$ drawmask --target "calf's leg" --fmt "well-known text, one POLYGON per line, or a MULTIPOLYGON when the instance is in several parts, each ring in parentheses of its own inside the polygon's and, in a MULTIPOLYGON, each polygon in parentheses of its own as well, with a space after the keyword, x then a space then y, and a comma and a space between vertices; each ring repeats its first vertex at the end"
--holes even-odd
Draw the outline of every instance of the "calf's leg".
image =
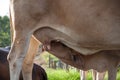
POLYGON ((108 73, 108 80, 116 80, 117 70, 117 68, 113 67, 115 68, 109 68, 108 73))

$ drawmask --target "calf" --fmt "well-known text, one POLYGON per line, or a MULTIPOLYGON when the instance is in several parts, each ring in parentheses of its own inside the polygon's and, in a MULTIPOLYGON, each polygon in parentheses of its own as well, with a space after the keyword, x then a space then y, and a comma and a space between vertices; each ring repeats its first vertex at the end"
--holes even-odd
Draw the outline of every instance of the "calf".
MULTIPOLYGON (((9 50, 8 48, 1 48, 0 51, 0 73, 1 71, 0 76, 0 80, 10 80, 9 71, 9 65, 7 61, 7 57, 9 50)), ((32 74, 32 80, 47 80, 47 76, 45 70, 40 66, 36 64, 34 64, 32 74)), ((20 79, 18 80, 23 80, 22 74, 20 74, 20 79)))
POLYGON ((98 52, 96 53, 98 54, 86 55, 86 56, 79 53, 70 48, 66 47, 66 45, 64 45, 60 42, 54 41, 52 41, 50 45, 51 45, 51 49, 50 52, 62 60, 62 61, 67 63, 78 68, 87 71, 85 70, 93 69, 99 72, 103 72, 108 70, 108 80, 116 80, 116 78, 117 68, 120 62, 120 50, 106 50, 98 52))

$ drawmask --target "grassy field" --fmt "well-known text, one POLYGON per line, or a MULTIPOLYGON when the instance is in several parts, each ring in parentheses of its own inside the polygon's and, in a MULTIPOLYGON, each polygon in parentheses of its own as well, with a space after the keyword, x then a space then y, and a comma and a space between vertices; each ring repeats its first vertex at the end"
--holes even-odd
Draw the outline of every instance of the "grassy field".
MULTIPOLYGON (((74 71, 76 70, 71 70, 68 72, 64 70, 59 70, 47 69, 46 72, 47 70, 48 80, 80 80, 80 76, 79 72, 74 71)), ((90 71, 87 76, 87 80, 92 80, 91 73, 91 71, 90 71)), ((120 70, 117 75, 117 80, 120 80, 120 70)), ((107 75, 106 73, 105 80, 107 80, 107 75)))

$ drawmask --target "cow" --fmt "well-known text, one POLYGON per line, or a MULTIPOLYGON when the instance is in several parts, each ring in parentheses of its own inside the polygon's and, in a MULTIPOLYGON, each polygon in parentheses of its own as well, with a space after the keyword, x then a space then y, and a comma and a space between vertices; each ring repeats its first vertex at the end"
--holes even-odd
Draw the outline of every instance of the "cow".
MULTIPOLYGON (((3 80, 10 80, 9 67, 8 61, 7 60, 7 56, 9 52, 10 47, 5 47, 7 48, 0 48, 0 73, 1 71, 0 75, 0 79, 3 80)), ((32 80, 47 80, 47 75, 44 69, 40 66, 36 64, 35 63, 32 71, 32 80)), ((19 80, 23 80, 23 77, 21 72, 19 79, 19 80)))
MULTIPOLYGON (((8 56, 9 65, 10 71, 10 80, 18 80, 21 69, 22 69, 23 75, 24 80, 32 80, 31 76, 33 64, 33 60, 34 56, 33 51, 35 54, 39 46, 40 45, 44 46, 45 51, 46 50, 50 50, 50 46, 49 45, 52 39, 59 41, 60 41, 68 47, 84 55, 87 55, 98 54, 97 52, 104 50, 119 50, 120 48, 120 9, 120 0, 76 0, 78 1, 72 0, 10 0, 10 20, 12 39, 12 47, 8 56), (34 35, 34 33, 39 29, 40 29, 39 33, 44 33, 42 34, 38 34, 41 36, 40 43, 39 41, 34 35), (53 31, 51 32, 48 31, 49 27, 53 31), (43 36, 45 34, 48 36, 43 36)), ((76 66, 78 64, 76 64, 72 66, 76 66)))

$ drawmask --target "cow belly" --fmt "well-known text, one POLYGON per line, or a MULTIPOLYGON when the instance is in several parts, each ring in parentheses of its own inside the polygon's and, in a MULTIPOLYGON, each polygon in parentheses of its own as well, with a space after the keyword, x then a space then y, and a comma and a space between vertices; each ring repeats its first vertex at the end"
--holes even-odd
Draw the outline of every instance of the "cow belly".
POLYGON ((65 31, 63 32, 62 28, 61 30, 59 29, 55 29, 48 27, 43 27, 45 28, 41 28, 34 32, 34 36, 41 42, 43 43, 47 41, 50 42, 54 40, 60 41, 61 42, 67 46, 84 55, 88 55, 93 54, 101 50, 107 50, 111 49, 109 50, 114 49, 119 49, 120 47, 116 45, 114 47, 112 44, 106 45, 106 43, 102 43, 102 44, 97 43, 97 42, 96 40, 96 44, 92 44, 91 42, 87 43, 82 43, 82 40, 81 42, 79 38, 79 41, 77 36, 78 36, 80 35, 75 35, 74 37, 74 34, 73 36, 74 32, 73 33, 72 36, 68 35, 69 34, 71 33, 66 34, 68 33, 66 32, 70 32, 69 31, 65 31))
POLYGON ((43 27, 45 28, 41 28, 34 32, 34 36, 41 42, 43 43, 47 41, 52 42, 50 41, 57 40, 61 42, 67 46, 79 52, 84 55, 88 55, 93 54, 103 49, 103 48, 101 47, 97 48, 99 47, 95 48, 92 44, 91 47, 89 44, 89 47, 84 47, 85 44, 79 44, 78 40, 79 42, 79 39, 75 36, 71 36, 59 30, 59 31, 55 29, 48 27, 43 27))

